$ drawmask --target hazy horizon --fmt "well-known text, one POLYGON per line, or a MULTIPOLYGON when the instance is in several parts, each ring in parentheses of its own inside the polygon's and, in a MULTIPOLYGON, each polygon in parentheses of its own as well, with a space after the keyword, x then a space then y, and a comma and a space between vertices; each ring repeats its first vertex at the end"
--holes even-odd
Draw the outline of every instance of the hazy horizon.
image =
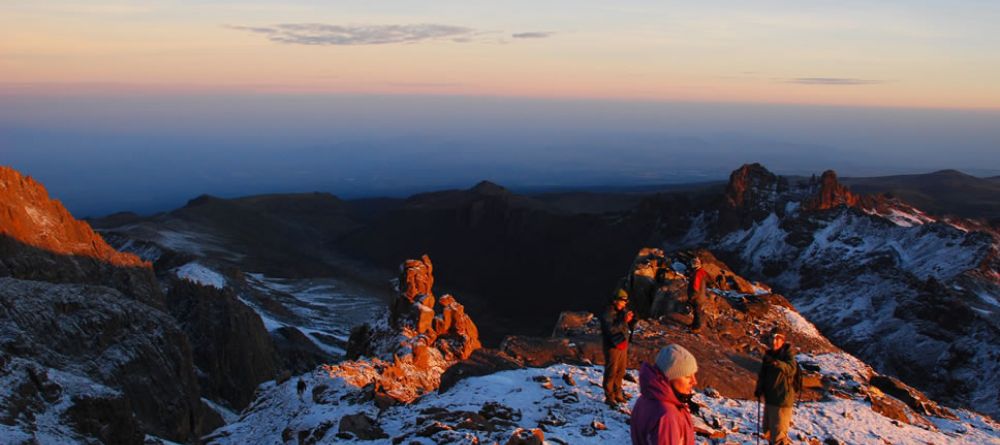
POLYGON ((760 162, 779 174, 812 174, 831 168, 846 176, 921 173, 950 168, 980 175, 1000 174, 1000 33, 1000 3, 904 1, 797 2, 782 0, 669 3, 640 0, 527 2, 296 0, 131 1, 14 0, 0 5, 0 162, 38 178, 78 216, 129 210, 145 213, 174 208, 203 193, 225 196, 278 192, 326 191, 345 197, 392 195, 471 185, 485 178, 515 189, 639 185, 721 179, 744 162, 760 162))
POLYGON ((982 176, 1000 175, 1000 112, 789 105, 686 103, 440 96, 275 94, 153 95, 117 94, 64 96, 4 95, 0 107, 0 161, 40 180, 78 216, 96 216, 121 211, 152 212, 173 209, 201 193, 227 197, 266 193, 326 191, 345 198, 404 195, 445 188, 466 187, 488 179, 513 189, 664 184, 721 180, 741 164, 758 161, 779 174, 813 174, 830 168, 847 177, 930 172, 950 168, 982 176))

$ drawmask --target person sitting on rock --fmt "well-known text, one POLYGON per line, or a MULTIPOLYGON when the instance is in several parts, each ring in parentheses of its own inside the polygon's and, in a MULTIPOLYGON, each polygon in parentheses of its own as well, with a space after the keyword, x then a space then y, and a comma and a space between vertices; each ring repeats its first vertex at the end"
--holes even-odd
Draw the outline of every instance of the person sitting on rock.
POLYGON ((791 344, 785 341, 785 336, 776 329, 763 336, 762 342, 769 348, 764 354, 762 366, 759 373, 754 395, 758 400, 763 396, 765 403, 765 407, 763 423, 764 435, 772 445, 784 445, 791 444, 788 433, 793 413, 793 406, 796 400, 800 384, 799 368, 794 357, 794 349, 791 344))
POLYGON ((630 422, 630 432, 633 445, 693 445, 695 434, 689 404, 696 383, 697 362, 694 356, 680 345, 672 344, 661 349, 656 357, 656 364, 643 363, 640 368, 639 375, 640 396, 633 409, 630 422))
POLYGON ((695 257, 691 263, 692 270, 688 278, 688 302, 692 308, 693 316, 691 327, 692 332, 699 332, 702 327, 706 294, 706 289, 708 277, 707 272, 702 269, 702 263, 699 257, 695 257))
POLYGON ((630 335, 637 321, 633 312, 625 309, 628 303, 628 293, 623 289, 619 289, 607 309, 601 316, 602 343, 605 362, 603 381, 606 402, 609 406, 613 407, 628 402, 621 387, 627 364, 627 352, 630 335))

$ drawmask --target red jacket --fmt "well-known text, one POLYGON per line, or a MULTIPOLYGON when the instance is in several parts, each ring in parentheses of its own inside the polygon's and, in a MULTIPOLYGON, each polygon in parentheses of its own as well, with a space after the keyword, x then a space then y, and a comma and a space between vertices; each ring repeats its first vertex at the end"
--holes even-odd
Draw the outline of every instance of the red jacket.
POLYGON ((708 278, 707 272, 702 268, 698 268, 693 272, 688 284, 688 295, 689 299, 704 299, 705 295, 708 278))
POLYGON ((639 374, 640 396, 632 411, 630 424, 632 445, 695 445, 695 433, 688 405, 678 400, 665 375, 653 365, 642 363, 639 374))

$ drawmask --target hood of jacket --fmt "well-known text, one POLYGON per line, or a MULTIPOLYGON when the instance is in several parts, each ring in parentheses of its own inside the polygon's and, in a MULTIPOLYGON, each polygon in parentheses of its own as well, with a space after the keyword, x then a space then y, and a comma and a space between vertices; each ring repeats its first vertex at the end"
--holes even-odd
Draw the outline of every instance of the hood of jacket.
POLYGON ((643 362, 640 368, 639 375, 639 385, 641 395, 648 397, 670 404, 682 407, 683 403, 679 400, 665 375, 656 366, 643 362))

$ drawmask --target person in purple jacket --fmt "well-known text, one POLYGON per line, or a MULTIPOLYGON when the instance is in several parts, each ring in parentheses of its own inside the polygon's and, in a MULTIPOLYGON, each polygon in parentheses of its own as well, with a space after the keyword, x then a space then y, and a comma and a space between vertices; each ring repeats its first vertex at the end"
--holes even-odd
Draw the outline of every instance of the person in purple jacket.
POLYGON ((688 404, 692 396, 696 383, 697 361, 691 353, 679 345, 671 344, 661 349, 657 355, 655 366, 645 362, 641 365, 639 375, 640 396, 632 410, 631 419, 631 437, 633 445, 695 445, 695 433, 688 404))

